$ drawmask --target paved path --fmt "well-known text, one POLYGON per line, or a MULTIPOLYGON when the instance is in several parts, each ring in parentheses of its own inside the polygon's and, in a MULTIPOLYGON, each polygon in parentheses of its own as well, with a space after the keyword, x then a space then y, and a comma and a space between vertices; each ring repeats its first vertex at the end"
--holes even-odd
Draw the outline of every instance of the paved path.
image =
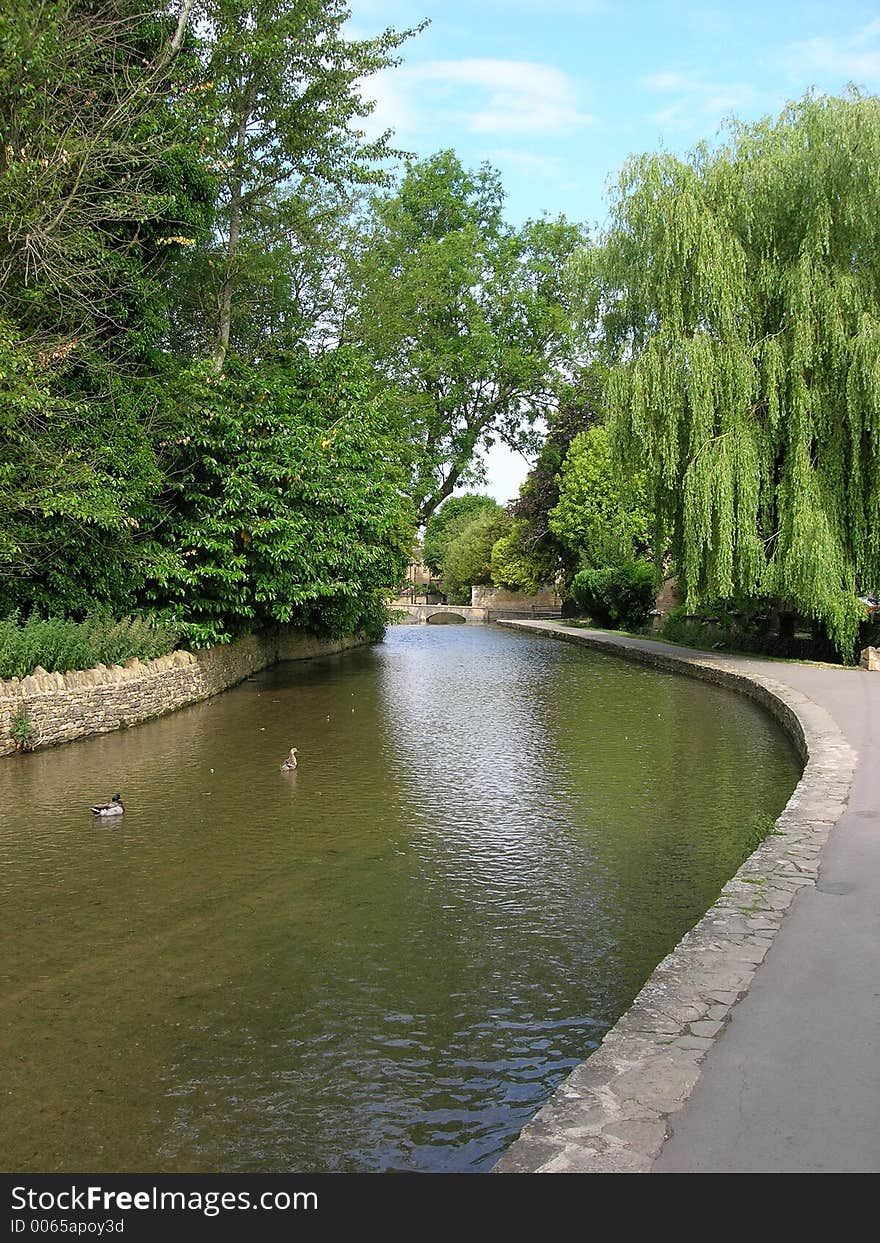
POLYGON ((836 1171, 873 1172, 880 1170, 880 749, 880 673, 737 658, 737 665, 794 687, 828 710, 859 756, 848 806, 824 847, 818 884, 802 891, 786 916, 746 997, 733 1009, 728 1028, 706 1056, 701 1076, 653 1167, 656 1172, 836 1171))
MULTIPOLYGON (((821 851, 818 882, 799 888, 745 994, 733 1007, 721 1032, 702 1057, 695 1085, 680 1108, 665 1113, 666 1142, 645 1153, 648 1161, 628 1167, 661 1172, 880 1171, 880 724, 880 673, 707 654, 647 640, 615 639, 604 631, 580 634, 666 656, 675 654, 779 682, 800 697, 804 714, 827 712, 858 756, 848 802, 821 851)), ((552 1107, 534 1129, 538 1139, 520 1141, 506 1160, 507 1168, 555 1170, 626 1168, 627 1153, 606 1155, 604 1168, 593 1155, 580 1162, 572 1153, 572 1138, 589 1130, 569 1131, 564 1156, 549 1160, 538 1144, 553 1128, 552 1107)), ((712 943, 696 940, 699 951, 712 943)))

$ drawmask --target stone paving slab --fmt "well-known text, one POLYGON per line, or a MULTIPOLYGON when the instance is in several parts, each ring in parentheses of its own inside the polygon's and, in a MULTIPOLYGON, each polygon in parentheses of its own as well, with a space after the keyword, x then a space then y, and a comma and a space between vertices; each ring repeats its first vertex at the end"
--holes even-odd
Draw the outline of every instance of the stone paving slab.
POLYGON ((656 968, 630 1007, 587 1060, 574 1069, 495 1166, 496 1173, 650 1172, 670 1131, 670 1122, 687 1102, 699 1078, 706 1055, 722 1035, 735 1005, 745 996, 797 894, 817 881, 822 846, 846 807, 858 757, 828 711, 800 691, 724 657, 675 650, 658 643, 544 622, 511 621, 500 623, 721 685, 752 697, 770 711, 790 735, 805 765, 802 777, 776 824, 776 833, 767 838, 723 888, 717 901, 656 968))

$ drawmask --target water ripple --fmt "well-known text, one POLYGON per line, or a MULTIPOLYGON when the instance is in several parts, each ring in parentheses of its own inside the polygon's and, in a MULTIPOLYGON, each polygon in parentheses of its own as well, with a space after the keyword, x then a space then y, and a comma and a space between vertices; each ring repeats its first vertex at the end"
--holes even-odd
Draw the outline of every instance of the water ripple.
POLYGON ((0 856, 5 924, 12 934, 0 965, 7 1124, 2 1141, 5 1167, 23 1170, 484 1170, 623 1010, 653 966, 711 902, 738 862, 753 818, 780 810, 798 775, 794 758, 776 726, 749 703, 728 693, 561 645, 479 627, 393 629, 383 646, 269 670, 223 696, 143 727, 0 763, 0 856), (95 824, 88 805, 122 789, 127 811, 119 825, 95 824), (289 776, 277 771, 291 744, 299 747, 300 768, 289 776))

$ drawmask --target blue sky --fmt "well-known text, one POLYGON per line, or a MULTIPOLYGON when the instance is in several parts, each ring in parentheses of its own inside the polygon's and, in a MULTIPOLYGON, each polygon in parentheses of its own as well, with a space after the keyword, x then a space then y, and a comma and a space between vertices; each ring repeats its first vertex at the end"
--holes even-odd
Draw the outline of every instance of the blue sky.
MULTIPOLYGON (((431 25, 400 49, 405 62, 364 85, 378 103, 370 125, 394 128, 398 145, 421 157, 451 146, 469 168, 487 161, 501 172, 511 221, 560 212, 597 230, 607 217, 606 188, 630 154, 662 148, 683 154, 701 139, 713 140, 726 116, 749 120, 773 113, 811 87, 840 94, 851 81, 871 91, 880 90, 880 3, 771 0, 721 4, 666 0, 444 0, 350 0, 352 33, 371 36, 390 25, 402 29, 430 17, 431 25)), ((528 465, 496 455, 491 489, 501 500, 513 495, 528 465)))

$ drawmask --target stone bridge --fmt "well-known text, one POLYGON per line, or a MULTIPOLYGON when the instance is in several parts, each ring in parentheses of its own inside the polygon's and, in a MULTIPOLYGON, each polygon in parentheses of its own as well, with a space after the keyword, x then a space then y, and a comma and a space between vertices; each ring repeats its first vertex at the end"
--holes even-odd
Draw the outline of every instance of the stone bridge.
POLYGON ((464 622, 470 624, 481 624, 502 620, 516 619, 521 620, 556 619, 560 618, 560 608, 544 608, 534 605, 516 606, 416 604, 405 601, 396 601, 391 607, 396 611, 408 614, 412 622, 418 624, 441 624, 445 622, 464 622))
POLYGON ((447 619, 451 622, 457 621, 472 624, 482 624, 489 621, 489 609, 485 607, 433 604, 398 604, 393 606, 396 610, 408 613, 415 623, 442 624, 447 619))

